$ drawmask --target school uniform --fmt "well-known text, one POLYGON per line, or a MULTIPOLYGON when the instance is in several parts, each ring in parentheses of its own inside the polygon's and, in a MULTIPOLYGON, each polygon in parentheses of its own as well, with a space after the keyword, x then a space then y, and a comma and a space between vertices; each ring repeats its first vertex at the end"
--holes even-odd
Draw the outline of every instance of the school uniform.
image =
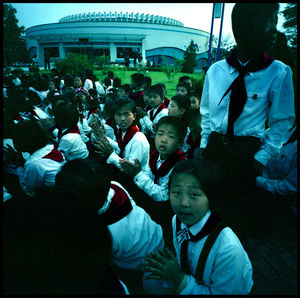
POLYGON ((198 139, 199 140, 194 141, 192 138, 190 130, 188 128, 188 132, 185 138, 184 143, 182 150, 185 154, 188 159, 193 159, 193 156, 195 149, 199 148, 201 140, 201 134, 198 139))
POLYGON ((62 152, 67 160, 80 159, 84 159, 88 157, 89 153, 87 147, 83 141, 81 136, 80 133, 78 126, 76 124, 76 127, 67 129, 59 130, 58 133, 58 150, 62 152))
POLYGON ((77 125, 79 129, 81 137, 84 143, 87 144, 89 141, 89 136, 91 132, 92 129, 91 128, 88 124, 87 120, 83 113, 81 114, 80 115, 81 119, 78 121, 77 125))
POLYGON ((29 90, 32 91, 33 91, 38 94, 41 100, 43 101, 47 96, 49 92, 49 90, 41 91, 39 91, 32 87, 29 87, 29 90))
POLYGON ((146 134, 147 134, 149 130, 150 134, 150 136, 153 140, 155 137, 155 132, 154 132, 152 127, 153 123, 157 123, 159 120, 161 118, 168 115, 168 110, 164 104, 162 103, 157 107, 148 111, 146 116, 140 119, 139 121, 143 133, 146 134))
POLYGON ((24 172, 19 177, 20 185, 24 191, 29 191, 33 190, 38 187, 43 185, 48 186, 55 184, 55 177, 58 172, 66 161, 62 153, 55 148, 53 144, 49 144, 44 147, 36 151, 32 154, 27 157, 24 166, 24 172))
POLYGON ((177 149, 170 157, 165 160, 162 160, 158 152, 159 151, 154 150, 151 154, 148 162, 144 170, 140 171, 134 178, 134 183, 141 189, 151 197, 154 201, 161 202, 169 200, 168 188, 169 178, 173 168, 177 162, 181 160, 186 159, 183 152, 177 149))
POLYGON ((42 108, 37 105, 31 107, 31 114, 36 120, 47 119, 49 118, 49 116, 42 108))
POLYGON ((84 83, 84 86, 83 86, 86 91, 89 91, 89 89, 93 88, 93 81, 89 79, 86 79, 84 83))
POLYGON ((108 137, 107 138, 114 150, 107 159, 107 163, 113 164, 120 169, 119 163, 120 159, 125 158, 131 162, 134 162, 134 159, 138 159, 140 161, 142 169, 145 168, 148 161, 149 155, 150 146, 148 141, 146 137, 143 133, 139 131, 138 127, 132 124, 126 132, 122 132, 118 125, 114 130, 114 138, 112 139, 108 137))
POLYGON ((134 200, 122 185, 112 180, 110 189, 106 201, 103 206, 99 209, 98 213, 106 223, 112 236, 113 248, 113 262, 118 266, 125 269, 133 269, 142 270, 143 266, 142 263, 144 260, 146 253, 152 252, 156 252, 164 247, 164 240, 161 226, 154 222, 148 214, 141 207, 137 206, 134 200))
POLYGON ((225 295, 244 294, 249 294, 253 285, 252 273, 252 266, 247 254, 235 233, 228 227, 221 226, 220 231, 210 250, 207 257, 203 271, 199 272, 197 268, 199 257, 210 234, 219 222, 216 214, 209 210, 200 221, 188 228, 185 224, 181 223, 175 215, 172 220, 173 234, 173 241, 176 253, 177 260, 180 265, 182 270, 187 272, 185 277, 186 283, 182 283, 176 291, 181 295, 198 295, 221 294, 225 295), (192 238, 192 240, 186 240, 186 237, 192 238))

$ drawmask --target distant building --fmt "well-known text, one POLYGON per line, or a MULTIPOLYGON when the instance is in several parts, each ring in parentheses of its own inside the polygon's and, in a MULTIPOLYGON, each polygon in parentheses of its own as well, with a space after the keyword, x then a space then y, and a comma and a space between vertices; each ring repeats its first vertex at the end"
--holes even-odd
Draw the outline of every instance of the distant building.
POLYGON ((102 13, 87 13, 71 15, 60 19, 58 23, 45 24, 31 27, 25 30, 25 37, 31 58, 36 57, 40 66, 44 65, 44 52, 46 48, 51 54, 51 58, 65 58, 70 53, 83 53, 96 56, 105 55, 109 57, 112 63, 124 63, 126 57, 130 57, 131 63, 138 57, 144 61, 157 65, 163 63, 165 58, 168 64, 175 64, 175 59, 183 59, 184 52, 192 39, 198 47, 197 56, 197 68, 202 68, 206 66, 209 37, 209 33, 201 30, 186 27, 179 21, 169 18, 155 15, 126 13, 102 13))

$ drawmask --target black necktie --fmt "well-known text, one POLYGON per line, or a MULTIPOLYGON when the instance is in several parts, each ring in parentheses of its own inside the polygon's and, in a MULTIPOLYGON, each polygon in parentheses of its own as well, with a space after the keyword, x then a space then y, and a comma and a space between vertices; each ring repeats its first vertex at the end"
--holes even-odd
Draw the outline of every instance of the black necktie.
POLYGON ((227 63, 236 69, 239 73, 238 77, 235 79, 226 91, 223 96, 219 103, 220 104, 225 96, 231 91, 229 107, 228 121, 227 134, 229 137, 233 137, 234 133, 234 123, 241 114, 246 103, 247 99, 247 94, 244 77, 248 71, 254 72, 262 69, 267 67, 272 63, 274 59, 270 58, 265 54, 255 59, 250 60, 250 61, 246 66, 242 66, 238 60, 234 51, 231 56, 226 59, 227 63))
MULTIPOLYGON (((212 212, 209 218, 199 233, 194 236, 188 230, 189 236, 190 237, 183 237, 185 238, 182 243, 181 247, 180 260, 182 271, 187 274, 191 274, 191 272, 188 264, 187 249, 188 245, 188 241, 196 242, 208 235, 212 230, 221 220, 219 216, 216 213, 212 212)), ((177 217, 176 216, 177 226, 178 227, 180 227, 180 223, 177 217)), ((180 232, 182 231, 177 231, 177 236, 180 232)))

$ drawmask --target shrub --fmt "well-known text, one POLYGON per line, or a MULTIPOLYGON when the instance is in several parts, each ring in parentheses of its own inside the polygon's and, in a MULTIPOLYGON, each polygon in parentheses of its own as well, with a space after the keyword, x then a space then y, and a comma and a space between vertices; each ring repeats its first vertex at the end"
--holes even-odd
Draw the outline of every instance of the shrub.
POLYGON ((68 57, 59 61, 55 61, 55 67, 59 72, 60 73, 68 73, 73 74, 83 72, 87 69, 93 69, 93 67, 90 63, 87 55, 81 54, 76 54, 72 53, 68 55, 68 57))
POLYGON ((38 65, 31 65, 31 67, 30 65, 28 69, 30 73, 38 73, 39 71, 40 70, 38 65))
POLYGON ((201 98, 202 92, 204 81, 204 75, 201 75, 203 76, 199 79, 195 79, 197 78, 191 77, 191 79, 192 83, 194 92, 195 92, 201 95, 200 96, 201 98))
POLYGON ((14 75, 20 78, 20 76, 21 76, 24 74, 24 70, 20 68, 17 68, 11 71, 13 75, 14 75))

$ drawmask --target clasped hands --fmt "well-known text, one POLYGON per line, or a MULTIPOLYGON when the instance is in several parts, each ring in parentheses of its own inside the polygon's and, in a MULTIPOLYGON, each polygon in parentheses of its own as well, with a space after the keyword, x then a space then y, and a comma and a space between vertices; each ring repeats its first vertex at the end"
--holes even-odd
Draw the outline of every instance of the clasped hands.
POLYGON ((91 127, 97 141, 94 144, 94 146, 99 150, 94 152, 97 153, 104 157, 108 157, 113 151, 113 149, 106 137, 105 129, 103 125, 102 125, 98 122, 92 122, 90 126, 91 127))

